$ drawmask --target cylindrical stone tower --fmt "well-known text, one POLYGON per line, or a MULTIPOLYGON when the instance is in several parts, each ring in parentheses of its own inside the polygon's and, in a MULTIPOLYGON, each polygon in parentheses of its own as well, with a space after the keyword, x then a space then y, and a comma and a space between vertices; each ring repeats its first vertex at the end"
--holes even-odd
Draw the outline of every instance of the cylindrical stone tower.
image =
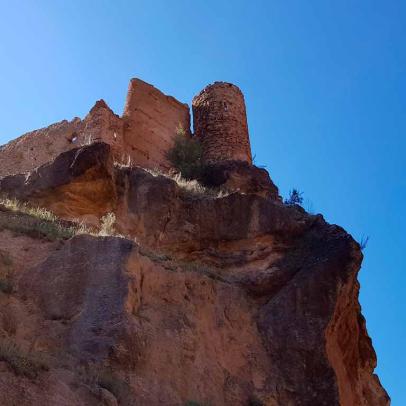
POLYGON ((232 84, 223 82, 217 82, 208 86, 197 95, 192 101, 194 133, 202 143, 203 154, 203 158, 206 163, 216 163, 231 160, 245 161, 251 165, 252 161, 244 97, 238 87, 232 84))

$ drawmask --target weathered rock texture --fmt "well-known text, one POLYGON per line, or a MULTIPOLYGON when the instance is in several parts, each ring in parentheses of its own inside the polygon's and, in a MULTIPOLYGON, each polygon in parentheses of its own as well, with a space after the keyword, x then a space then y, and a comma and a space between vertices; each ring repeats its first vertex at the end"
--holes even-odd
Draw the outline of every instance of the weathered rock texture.
POLYGON ((230 160, 252 162, 244 96, 238 87, 232 84, 223 82, 217 82, 208 86, 197 95, 192 101, 194 130, 195 135, 199 138, 202 143, 204 160, 209 163, 215 163, 230 160))
POLYGON ((114 165, 110 145, 101 142, 66 152, 52 162, 33 171, 29 176, 5 176, 0 182, 0 190, 32 204, 47 207, 66 220, 74 219, 96 225, 101 215, 113 210, 117 218, 116 230, 126 238, 79 235, 69 240, 48 242, 8 232, 7 210, 1 213, 0 252, 9 257, 8 266, 12 267, 13 293, 0 294, 2 321, 0 325, 0 347, 5 339, 18 343, 19 348, 48 356, 49 369, 29 378, 16 374, 12 362, 0 362, 0 403, 27 405, 41 404, 74 405, 184 405, 188 400, 213 405, 389 405, 389 399, 373 372, 376 358, 360 312, 357 276, 362 257, 359 245, 340 227, 327 224, 321 215, 308 215, 301 207, 284 205, 277 196, 235 193, 222 197, 187 191, 170 178, 154 175, 140 168, 114 165))

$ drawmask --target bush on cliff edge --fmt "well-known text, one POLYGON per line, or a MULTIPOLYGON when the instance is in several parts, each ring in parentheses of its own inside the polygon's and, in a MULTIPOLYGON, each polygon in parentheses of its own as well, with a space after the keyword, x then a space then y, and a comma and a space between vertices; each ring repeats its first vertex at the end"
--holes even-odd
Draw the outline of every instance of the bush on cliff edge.
POLYGON ((170 162, 176 170, 180 173, 182 177, 189 180, 192 179, 198 179, 201 175, 203 169, 202 160, 202 150, 200 142, 193 138, 188 136, 183 128, 180 125, 177 129, 174 145, 168 152, 167 157, 170 162))

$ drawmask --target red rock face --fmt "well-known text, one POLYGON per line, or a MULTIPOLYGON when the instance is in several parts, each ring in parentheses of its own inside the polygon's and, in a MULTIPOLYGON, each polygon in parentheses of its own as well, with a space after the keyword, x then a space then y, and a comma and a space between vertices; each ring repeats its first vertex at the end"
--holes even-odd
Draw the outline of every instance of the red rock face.
POLYGON ((187 191, 170 178, 153 175, 141 168, 114 166, 110 145, 98 143, 69 151, 27 176, 23 174, 0 179, 0 190, 24 200, 50 208, 63 219, 86 221, 112 210, 117 216, 116 229, 124 237, 102 237, 83 235, 51 243, 7 231, 19 215, 0 210, 0 254, 7 253, 12 260, 14 288, 11 294, 0 294, 0 346, 5 338, 33 351, 47 354, 52 360, 47 371, 39 371, 37 378, 29 380, 15 374, 11 360, 0 362, 0 402, 27 405, 44 403, 94 405, 103 404, 182 405, 189 401, 219 405, 303 405, 388 406, 390 400, 373 372, 377 361, 359 307, 357 275, 362 259, 359 245, 340 227, 326 223, 321 215, 310 215, 298 206, 285 206, 275 195, 252 193, 233 193, 224 197, 187 191), (101 371, 95 378, 90 372, 94 370, 101 371))
POLYGON ((208 86, 203 90, 194 98, 192 103, 194 124, 194 133, 202 143, 204 160, 208 163, 217 163, 229 160, 252 162, 244 97, 239 88, 229 83, 220 82, 216 82, 208 86))
POLYGON ((196 134, 202 143, 207 166, 200 179, 204 186, 158 174, 145 168, 169 168, 166 156, 179 125, 189 129, 189 113, 187 107, 140 80, 132 80, 123 117, 116 116, 103 100, 99 100, 83 120, 65 121, 28 134, 0 148, 0 193, 52 211, 60 220, 51 219, 44 212, 16 213, 14 205, 0 205, 0 405, 183 405, 187 404, 293 406, 389 406, 390 400, 374 372, 376 357, 358 301, 359 284, 356 278, 363 258, 359 246, 342 228, 327 223, 321 215, 311 215, 299 206, 284 205, 266 170, 252 166, 243 96, 235 86, 219 82, 205 89, 193 102, 196 134), (108 213, 115 214, 114 231, 98 233, 102 217, 108 213), (74 232, 81 223, 89 229, 74 232))

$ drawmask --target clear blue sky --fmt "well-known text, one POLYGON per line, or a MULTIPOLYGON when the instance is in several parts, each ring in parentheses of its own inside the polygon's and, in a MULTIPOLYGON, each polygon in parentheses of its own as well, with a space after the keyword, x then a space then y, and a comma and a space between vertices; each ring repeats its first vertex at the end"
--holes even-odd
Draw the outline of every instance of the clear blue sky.
POLYGON ((27 131, 48 125, 64 118, 83 117, 97 99, 104 98, 117 113, 121 114, 129 78, 139 77, 187 103, 203 86, 216 80, 230 81, 240 86, 246 96, 251 140, 257 163, 266 166, 284 196, 292 186, 303 190, 315 211, 323 213, 328 221, 342 225, 357 239, 370 235, 361 274, 361 302, 369 331, 378 355, 378 374, 396 406, 406 406, 405 346, 406 342, 405 302, 406 164, 406 1, 345 0, 193 1, 180 0, 152 1, 66 1, 58 0, 8 1, 0 0, 0 112, 0 144, 27 131))

